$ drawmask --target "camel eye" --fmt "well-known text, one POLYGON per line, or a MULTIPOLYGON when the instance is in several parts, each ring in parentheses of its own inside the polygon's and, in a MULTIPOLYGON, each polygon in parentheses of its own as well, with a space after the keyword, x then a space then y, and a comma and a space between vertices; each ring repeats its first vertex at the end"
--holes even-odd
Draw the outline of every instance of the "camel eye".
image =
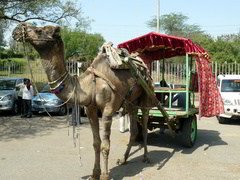
POLYGON ((40 29, 36 29, 37 34, 38 33, 41 33, 43 31, 40 29))

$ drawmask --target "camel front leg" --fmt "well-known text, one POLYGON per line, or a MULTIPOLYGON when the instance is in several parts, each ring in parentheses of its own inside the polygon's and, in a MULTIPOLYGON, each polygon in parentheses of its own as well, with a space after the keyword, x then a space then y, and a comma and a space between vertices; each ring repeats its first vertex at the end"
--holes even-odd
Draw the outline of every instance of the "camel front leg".
POLYGON ((133 108, 129 110, 130 122, 130 133, 129 144, 128 142, 127 148, 124 154, 124 157, 122 159, 118 159, 117 163, 120 165, 123 164, 125 164, 129 156, 130 151, 132 146, 135 141, 136 137, 138 133, 137 122, 137 113, 138 109, 137 108, 133 108))
POLYGON ((94 167, 93 171, 92 176, 90 179, 96 180, 100 179, 101 172, 100 163, 100 150, 101 142, 99 130, 99 122, 97 114, 97 110, 96 107, 87 107, 86 112, 91 126, 93 138, 93 145, 95 153, 95 158, 94 167))
POLYGON ((103 114, 102 118, 103 128, 102 143, 101 150, 103 157, 104 162, 104 166, 103 171, 101 176, 101 180, 108 180, 109 173, 108 170, 108 160, 110 148, 110 138, 111 130, 112 120, 112 116, 108 116, 103 114))

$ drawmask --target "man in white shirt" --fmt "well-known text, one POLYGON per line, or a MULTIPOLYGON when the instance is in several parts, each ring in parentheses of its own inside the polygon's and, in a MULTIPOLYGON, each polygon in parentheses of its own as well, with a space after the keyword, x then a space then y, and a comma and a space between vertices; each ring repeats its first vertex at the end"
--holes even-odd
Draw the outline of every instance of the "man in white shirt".
POLYGON ((27 79, 24 84, 25 84, 25 85, 22 90, 22 94, 23 106, 23 115, 20 117, 25 117, 30 118, 32 115, 32 100, 33 92, 33 88, 31 84, 30 80, 27 79))

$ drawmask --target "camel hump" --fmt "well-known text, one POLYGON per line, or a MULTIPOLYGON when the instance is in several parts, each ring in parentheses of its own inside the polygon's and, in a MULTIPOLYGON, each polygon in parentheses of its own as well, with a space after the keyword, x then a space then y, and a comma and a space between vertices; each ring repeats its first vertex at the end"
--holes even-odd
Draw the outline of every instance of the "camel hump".
POLYGON ((114 45, 110 42, 107 43, 104 43, 101 49, 100 53, 106 53, 108 57, 108 62, 111 68, 114 69, 129 69, 129 68, 128 64, 124 63, 124 58, 130 55, 126 49, 121 49, 113 48, 112 45, 114 45))

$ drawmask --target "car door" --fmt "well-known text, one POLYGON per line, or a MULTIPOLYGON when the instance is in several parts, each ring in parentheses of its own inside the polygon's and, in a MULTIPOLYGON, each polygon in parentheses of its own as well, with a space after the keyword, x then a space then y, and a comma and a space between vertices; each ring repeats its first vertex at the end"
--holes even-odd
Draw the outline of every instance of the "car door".
MULTIPOLYGON (((16 86, 23 83, 24 81, 24 79, 17 79, 16 82, 16 86)), ((15 94, 17 99, 18 93, 20 89, 19 87, 16 87, 16 93, 15 94)))

